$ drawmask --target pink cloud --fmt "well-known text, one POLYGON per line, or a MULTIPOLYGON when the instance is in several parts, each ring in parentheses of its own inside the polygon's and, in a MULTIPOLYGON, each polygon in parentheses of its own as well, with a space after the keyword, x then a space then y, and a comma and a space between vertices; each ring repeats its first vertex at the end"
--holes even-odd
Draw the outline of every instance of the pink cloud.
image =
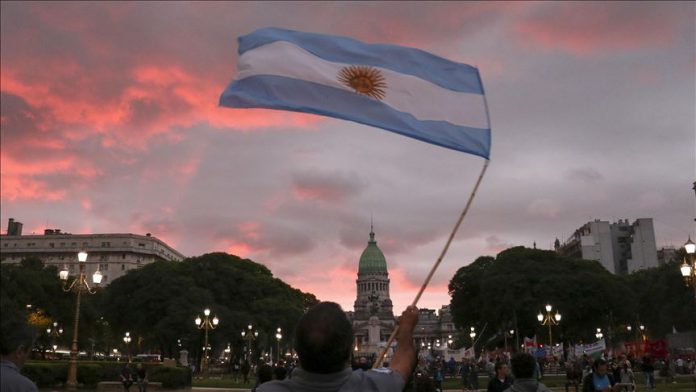
POLYGON ((594 2, 580 3, 567 2, 565 3, 547 3, 537 7, 531 15, 514 23, 513 31, 521 45, 528 47, 538 46, 547 50, 559 50, 581 56, 619 50, 631 50, 654 47, 672 44, 677 36, 677 30, 683 18, 671 8, 652 5, 648 3, 636 4, 628 9, 623 4, 594 2))

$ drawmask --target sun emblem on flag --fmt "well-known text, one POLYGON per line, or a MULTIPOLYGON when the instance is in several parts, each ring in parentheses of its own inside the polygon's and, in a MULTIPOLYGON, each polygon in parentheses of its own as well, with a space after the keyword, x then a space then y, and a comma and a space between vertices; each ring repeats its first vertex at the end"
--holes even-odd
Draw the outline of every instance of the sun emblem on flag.
POLYGON ((386 93, 385 90, 387 86, 384 77, 379 69, 367 66, 362 66, 353 65, 342 68, 339 72, 338 80, 348 87, 352 88, 355 92, 366 95, 380 100, 384 98, 386 93))

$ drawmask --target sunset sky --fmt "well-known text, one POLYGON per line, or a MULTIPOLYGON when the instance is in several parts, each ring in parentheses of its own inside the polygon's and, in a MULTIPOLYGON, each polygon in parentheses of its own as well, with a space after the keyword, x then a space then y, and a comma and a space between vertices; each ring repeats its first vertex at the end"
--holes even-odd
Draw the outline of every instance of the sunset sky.
POLYGON ((467 2, 463 3, 167 2, 1 2, 1 173, 0 216, 4 234, 8 217, 24 222, 24 235, 55 227, 71 233, 152 233, 189 257, 221 250, 265 264, 277 276, 298 288, 352 310, 358 259, 367 242, 371 219, 390 269, 392 299, 398 312, 410 303, 445 242, 484 162, 480 158, 430 145, 367 126, 329 118, 280 111, 220 108, 217 98, 236 73, 237 37, 264 26, 349 36, 366 42, 413 46, 480 68, 490 108, 493 139, 490 166, 471 211, 419 306, 437 308, 449 302, 447 283, 457 269, 482 255, 491 255, 515 245, 550 249, 555 238, 563 240, 588 220, 653 218, 658 246, 679 246, 696 233, 693 182, 696 178, 696 5, 692 2, 467 2))

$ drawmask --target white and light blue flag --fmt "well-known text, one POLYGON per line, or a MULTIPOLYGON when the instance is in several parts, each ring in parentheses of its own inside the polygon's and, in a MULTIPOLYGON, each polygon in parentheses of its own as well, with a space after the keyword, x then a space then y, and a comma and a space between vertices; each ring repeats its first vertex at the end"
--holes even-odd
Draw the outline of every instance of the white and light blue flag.
POLYGON ((220 97, 220 105, 235 108, 267 108, 312 113, 348 120, 384 129, 440 146, 476 155, 488 159, 490 154, 491 138, 490 127, 483 87, 477 68, 445 59, 415 48, 384 44, 367 44, 345 37, 302 32, 275 28, 264 28, 239 38, 238 76, 225 90, 220 97))

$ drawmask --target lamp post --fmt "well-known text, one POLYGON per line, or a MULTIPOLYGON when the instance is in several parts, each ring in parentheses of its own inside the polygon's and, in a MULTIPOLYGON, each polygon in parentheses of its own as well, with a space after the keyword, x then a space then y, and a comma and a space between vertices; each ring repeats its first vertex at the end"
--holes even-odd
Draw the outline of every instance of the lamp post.
POLYGON ((686 285, 688 286, 692 286, 694 292, 694 296, 696 299, 696 262, 694 258, 694 254, 696 251, 696 245, 689 236, 687 241, 684 246, 688 257, 688 262, 686 258, 685 258, 680 268, 681 273, 686 285))
MULTIPOLYGON (((86 251, 79 251, 78 256, 79 273, 68 286, 68 278, 69 272, 65 266, 59 273, 60 279, 64 281, 63 291, 68 292, 72 292, 76 294, 76 301, 75 316, 73 328, 73 336, 68 369, 68 375, 66 383, 67 389, 75 390, 77 386, 77 367, 78 345, 78 332, 81 297, 82 293, 94 294, 95 290, 89 286, 86 278, 85 267, 88 255, 86 251)), ((102 276, 99 270, 92 275, 93 282, 97 287, 101 282, 102 276)))
POLYGON ((198 329, 205 329, 204 354, 202 366, 202 373, 206 378, 208 374, 209 349, 208 340, 208 331, 211 329, 215 329, 220 321, 215 315, 211 320, 210 315, 211 312, 209 308, 203 310, 204 316, 203 320, 198 315, 194 321, 198 329))
POLYGON ((46 329, 47 335, 49 336, 53 350, 53 354, 55 358, 55 352, 57 348, 56 340, 61 336, 63 332, 63 328, 58 326, 58 322, 54 322, 53 324, 53 328, 50 327, 46 329))
POLYGON ((128 362, 130 362, 131 354, 130 350, 129 345, 131 341, 131 337, 129 332, 125 332, 125 334, 123 338, 123 340, 126 345, 127 352, 126 350, 127 358, 128 362))
POLYGON ((504 341, 505 351, 508 352, 508 348, 507 339, 510 338, 514 337, 515 330, 511 329, 508 331, 504 331, 504 341))
POLYGON ((595 336, 597 339, 598 340, 602 339, 604 335, 603 334, 601 330, 601 328, 596 328, 596 331, 595 336))
POLYGON ((447 342, 447 348, 450 349, 452 348, 453 340, 452 335, 448 335, 447 342))
POLYGON ((277 340, 277 353, 276 363, 280 362, 279 361, 280 355, 280 351, 279 347, 280 341, 282 338, 282 330, 279 326, 277 329, 277 332, 275 336, 277 340))
POLYGON ((555 315, 552 314, 552 306, 549 304, 545 305, 546 315, 545 315, 540 312, 537 316, 538 321, 543 325, 547 325, 549 333, 549 346, 551 347, 553 346, 552 341, 552 332, 551 325, 558 325, 561 319, 561 315, 557 310, 555 315))
POLYGON ((251 356, 251 342, 258 337, 258 331, 253 331, 253 326, 254 325, 250 324, 247 326, 247 330, 243 330, 241 333, 242 338, 246 341, 247 346, 247 350, 245 350, 245 358, 247 355, 251 356))
POLYGON ((475 348, 475 338, 476 336, 475 327, 471 326, 469 335, 472 341, 472 348, 475 354, 476 351, 475 348))

